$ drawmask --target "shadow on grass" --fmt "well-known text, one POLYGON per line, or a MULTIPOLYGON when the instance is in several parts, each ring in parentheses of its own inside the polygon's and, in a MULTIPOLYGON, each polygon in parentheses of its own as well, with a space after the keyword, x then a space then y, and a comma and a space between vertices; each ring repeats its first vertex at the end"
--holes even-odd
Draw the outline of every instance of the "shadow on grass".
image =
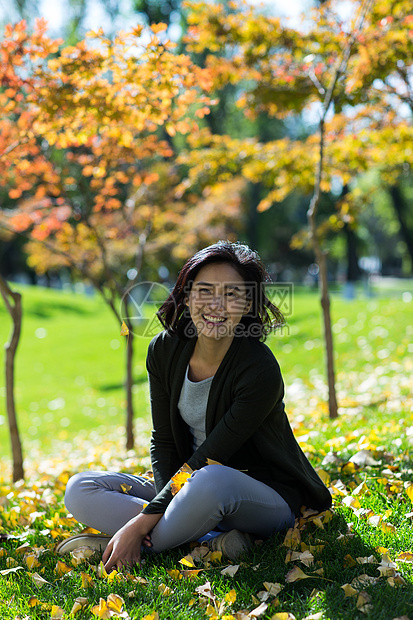
MULTIPOLYGON (((115 391, 113 390, 123 389, 125 386, 124 382, 117 382, 119 383, 104 384, 93 386, 98 390, 104 392, 115 391)), ((142 384, 147 382, 147 378, 146 373, 145 375, 141 375, 133 379, 133 384, 136 385, 142 384)))
MULTIPOLYGON (((392 587, 385 576, 381 578, 377 566, 381 559, 381 553, 374 547, 364 541, 360 535, 352 532, 348 533, 348 524, 344 516, 336 514, 330 523, 326 524, 324 532, 310 523, 302 536, 302 540, 308 545, 325 545, 320 553, 315 554, 315 566, 308 568, 302 564, 297 564, 306 574, 310 574, 318 568, 323 568, 323 579, 318 577, 300 580, 290 584, 286 584, 279 596, 281 604, 279 608, 283 611, 290 611, 298 619, 323 610, 323 618, 346 620, 357 618, 374 618, 374 620, 390 620, 396 617, 409 616, 413 610, 413 584, 408 582, 404 586, 392 587), (370 598, 368 603, 371 607, 364 608, 364 613, 357 608, 358 594, 354 597, 346 596, 342 587, 346 584, 351 584, 359 591, 365 591, 370 598), (368 580, 357 585, 355 581, 363 574, 375 579, 374 584, 368 580), (371 556, 376 557, 376 563, 358 563, 356 558, 367 558, 371 556)), ((285 577, 285 569, 293 568, 294 563, 286 564, 280 580, 283 584, 285 577)), ((286 556, 284 550, 281 556, 286 556)))
POLYGON ((47 306, 47 299, 43 302, 37 302, 33 303, 26 309, 24 309, 24 313, 28 315, 46 319, 50 318, 62 312, 75 315, 93 315, 95 311, 93 308, 88 308, 76 305, 69 304, 53 300, 51 306, 47 306))

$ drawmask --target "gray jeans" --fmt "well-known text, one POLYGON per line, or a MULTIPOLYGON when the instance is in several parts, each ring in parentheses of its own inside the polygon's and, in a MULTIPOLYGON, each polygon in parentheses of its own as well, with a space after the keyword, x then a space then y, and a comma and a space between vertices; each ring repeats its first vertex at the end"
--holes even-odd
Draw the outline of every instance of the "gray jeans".
MULTIPOLYGON (((239 471, 222 465, 210 465, 195 471, 169 504, 163 516, 151 532, 152 550, 157 553, 196 540, 215 530, 224 531, 235 529, 253 534, 261 538, 266 538, 275 532, 284 530, 293 525, 295 517, 287 503, 275 490, 239 471)), ((153 483, 139 476, 121 473, 88 471, 74 475, 68 482, 65 497, 66 507, 78 521, 108 534, 112 535, 142 510, 144 506, 156 495, 153 483), (126 494, 120 486, 127 485, 126 489, 130 488, 126 494)))

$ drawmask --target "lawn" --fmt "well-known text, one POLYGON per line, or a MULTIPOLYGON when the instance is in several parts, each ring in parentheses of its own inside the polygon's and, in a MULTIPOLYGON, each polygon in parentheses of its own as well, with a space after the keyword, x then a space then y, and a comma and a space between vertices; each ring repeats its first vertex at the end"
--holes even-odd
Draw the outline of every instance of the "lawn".
MULTIPOLYGON (((92 467, 142 471, 148 468, 149 414, 145 368, 146 338, 136 339, 135 375, 136 449, 127 453, 124 449, 123 341, 117 324, 99 298, 67 292, 22 287, 24 311, 23 333, 17 359, 17 400, 20 428, 25 450, 27 477, 25 484, 11 485, 7 427, 3 402, 0 412, 0 528, 20 537, 0 544, 0 611, 5 620, 71 617, 71 609, 79 620, 114 617, 159 619, 218 618, 242 620, 255 617, 281 619, 413 618, 412 454, 413 428, 412 371, 412 284, 407 282, 390 290, 378 290, 374 296, 345 300, 336 292, 332 298, 340 418, 333 422, 328 419, 319 303, 315 292, 296 288, 287 327, 267 340, 280 362, 286 385, 286 404, 291 423, 303 449, 330 487, 334 496, 334 512, 302 520, 286 538, 279 534, 247 554, 236 568, 217 558, 201 559, 187 548, 148 558, 142 568, 128 575, 101 575, 96 557, 86 561, 68 555, 61 563, 53 552, 55 542, 82 528, 69 519, 63 504, 64 487, 70 473, 92 467)), ((4 307, 0 305, 0 341, 6 341, 10 324, 4 307)))

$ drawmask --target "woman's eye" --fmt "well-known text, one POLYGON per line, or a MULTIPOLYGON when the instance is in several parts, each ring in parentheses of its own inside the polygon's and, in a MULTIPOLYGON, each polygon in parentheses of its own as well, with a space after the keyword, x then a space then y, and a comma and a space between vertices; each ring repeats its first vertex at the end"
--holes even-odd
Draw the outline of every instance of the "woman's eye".
POLYGON ((203 294, 207 294, 211 293, 210 289, 205 288, 201 288, 200 287, 199 292, 203 294))

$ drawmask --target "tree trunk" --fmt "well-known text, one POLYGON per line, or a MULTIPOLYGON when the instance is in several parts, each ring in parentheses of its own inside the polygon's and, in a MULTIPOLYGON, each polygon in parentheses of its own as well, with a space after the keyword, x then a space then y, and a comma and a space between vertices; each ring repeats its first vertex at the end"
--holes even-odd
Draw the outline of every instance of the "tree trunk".
POLYGON ((6 392, 6 404, 12 453, 13 469, 13 481, 15 482, 24 478, 23 460, 22 447, 18 428, 15 404, 14 391, 14 360, 20 337, 22 316, 21 294, 10 289, 7 283, 0 275, 0 291, 13 322, 10 339, 5 345, 5 370, 6 392))
POLYGON ((392 199, 392 203, 400 226, 400 233, 405 243, 411 259, 412 270, 413 272, 413 231, 410 230, 405 219, 405 202, 399 186, 398 185, 394 185, 389 188, 389 192, 392 199))
MULTIPOLYGON (((316 221, 316 216, 321 194, 321 182, 323 166, 324 150, 324 116, 320 120, 319 130, 320 140, 319 155, 314 192, 307 213, 310 236, 317 263, 319 267, 319 279, 320 299, 323 315, 324 333, 326 352, 326 360, 328 388, 329 415, 330 419, 334 419, 338 417, 338 409, 336 396, 333 341, 330 310, 330 302, 328 286, 328 276, 326 254, 321 248, 319 236, 316 221)), ((328 110, 328 104, 325 109, 328 110)))
POLYGON ((319 268, 320 301, 323 315, 324 334, 326 357, 326 365, 328 385, 329 418, 334 419, 338 417, 338 408, 336 396, 335 379, 335 369, 334 356, 333 339, 331 323, 330 306, 330 300, 328 288, 328 274, 326 254, 317 247, 315 251, 319 268))
POLYGON ((358 265, 357 244, 357 238, 355 233, 353 229, 345 222, 344 231, 346 236, 347 248, 347 267, 346 278, 347 282, 358 282, 360 275, 360 269, 358 265))

